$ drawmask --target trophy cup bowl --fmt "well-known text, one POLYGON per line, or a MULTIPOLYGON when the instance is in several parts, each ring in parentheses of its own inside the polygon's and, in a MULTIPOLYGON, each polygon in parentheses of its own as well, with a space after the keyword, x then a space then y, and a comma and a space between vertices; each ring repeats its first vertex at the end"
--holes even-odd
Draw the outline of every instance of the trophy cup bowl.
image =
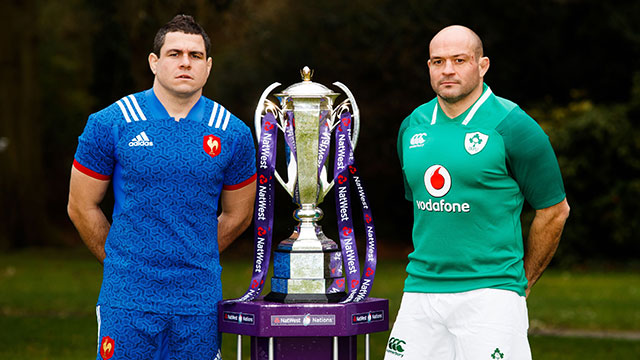
POLYGON ((336 242, 327 237, 318 223, 323 218, 323 212, 318 206, 333 186, 333 181, 327 181, 326 155, 331 141, 331 132, 337 124, 335 119, 339 114, 352 108, 354 117, 354 127, 351 137, 352 148, 355 148, 359 128, 358 111, 357 106, 350 91, 341 83, 333 83, 344 91, 349 98, 334 108, 334 103, 339 94, 321 84, 311 81, 312 71, 306 67, 301 71, 302 81, 292 85, 279 93, 273 94, 279 101, 279 105, 267 99, 272 90, 281 85, 276 82, 264 90, 255 113, 256 136, 259 142, 261 137, 261 120, 264 113, 271 112, 277 120, 279 129, 288 136, 287 181, 285 182, 276 170, 275 177, 289 194, 298 208, 294 211, 293 218, 298 221, 296 229, 289 238, 281 241, 274 252, 273 263, 274 274, 271 280, 271 291, 264 300, 287 303, 331 303, 340 301, 346 296, 341 252, 336 242), (322 125, 327 127, 322 131, 322 125))

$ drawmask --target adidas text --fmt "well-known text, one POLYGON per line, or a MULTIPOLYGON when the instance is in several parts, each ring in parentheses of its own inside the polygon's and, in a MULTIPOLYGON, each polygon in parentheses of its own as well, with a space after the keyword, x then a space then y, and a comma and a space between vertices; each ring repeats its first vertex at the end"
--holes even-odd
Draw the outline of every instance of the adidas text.
POLYGON ((153 142, 149 141, 132 141, 127 144, 131 147, 138 146, 153 146, 153 142))
POLYGON ((138 146, 153 146, 153 143, 149 138, 145 132, 146 131, 142 131, 142 132, 132 139, 131 140, 128 145, 131 147, 138 146))

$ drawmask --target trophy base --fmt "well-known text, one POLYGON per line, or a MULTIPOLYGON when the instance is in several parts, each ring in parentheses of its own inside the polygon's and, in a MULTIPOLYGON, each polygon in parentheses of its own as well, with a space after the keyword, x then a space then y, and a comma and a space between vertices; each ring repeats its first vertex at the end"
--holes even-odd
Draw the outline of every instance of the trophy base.
POLYGON ((347 294, 343 292, 322 294, 297 294, 293 293, 291 294, 275 292, 273 291, 265 296, 264 300, 266 301, 289 304, 296 303, 336 303, 341 301, 347 294))

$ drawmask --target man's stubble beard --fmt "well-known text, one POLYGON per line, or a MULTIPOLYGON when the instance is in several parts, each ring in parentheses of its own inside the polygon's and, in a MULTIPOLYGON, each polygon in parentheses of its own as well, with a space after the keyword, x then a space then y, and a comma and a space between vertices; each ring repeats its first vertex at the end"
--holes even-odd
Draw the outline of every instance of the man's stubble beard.
POLYGON ((463 89, 463 90, 460 94, 454 95, 446 95, 441 91, 434 90, 439 98, 440 98, 444 101, 449 104, 454 104, 466 98, 477 89, 478 85, 477 85, 467 89, 463 89))

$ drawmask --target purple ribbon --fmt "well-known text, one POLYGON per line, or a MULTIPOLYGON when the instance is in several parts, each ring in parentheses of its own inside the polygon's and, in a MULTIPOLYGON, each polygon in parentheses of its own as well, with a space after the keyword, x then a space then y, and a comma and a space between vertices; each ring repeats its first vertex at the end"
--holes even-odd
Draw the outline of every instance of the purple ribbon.
POLYGON ((347 282, 345 288, 347 295, 345 302, 350 302, 355 296, 359 288, 360 282, 360 271, 358 255, 355 238, 351 207, 350 186, 348 167, 353 163, 353 159, 352 152, 348 144, 350 140, 351 120, 347 113, 340 120, 335 136, 336 142, 334 169, 335 201, 336 205, 338 229, 344 266, 343 270, 346 275, 347 282))
POLYGON ((377 248, 375 230, 372 214, 361 179, 354 160, 350 137, 351 137, 351 113, 343 113, 336 132, 336 148, 334 168, 334 183, 336 187, 336 207, 338 222, 338 228, 347 280, 347 295, 343 303, 364 301, 368 296, 374 281, 377 259, 377 248), (365 252, 364 271, 361 276, 356 246, 351 212, 350 189, 350 179, 355 183, 361 205, 365 226, 367 242, 365 252))
POLYGON ((375 276, 377 260, 377 244, 374 224, 371 209, 368 203, 366 195, 357 167, 354 164, 349 167, 349 171, 355 183, 358 194, 361 201, 362 210, 366 234, 366 242, 364 268, 358 291, 353 301, 358 302, 365 300, 369 295, 375 276))
MULTIPOLYGON (((343 113, 336 132, 336 146, 334 166, 334 183, 336 187, 336 206, 338 221, 338 229, 341 245, 342 257, 345 267, 347 282, 345 286, 347 293, 343 303, 364 301, 368 296, 374 281, 377 258, 377 250, 375 228, 371 211, 354 159, 351 143, 351 113, 343 113), (352 219, 350 185, 352 179, 361 202, 367 240, 364 265, 365 270, 361 275, 352 219)), ((261 136, 258 145, 259 161, 257 174, 258 180, 254 219, 254 265, 250 287, 242 297, 230 301, 252 301, 261 294, 269 267, 274 213, 275 170, 277 123, 273 114, 268 113, 263 116, 261 136)), ((318 176, 329 153, 331 129, 327 120, 328 112, 323 112, 320 117, 320 129, 318 163, 318 176)), ((287 112, 288 120, 285 129, 285 141, 296 157, 296 143, 293 135, 294 125, 293 112, 287 112)))
POLYGON ((331 130, 328 117, 329 111, 324 109, 321 113, 319 120, 320 122, 319 136, 318 157, 318 177, 320 177, 321 172, 323 168, 325 162, 329 154, 331 143, 331 130))
POLYGON ((250 287, 243 296, 232 301, 252 301, 260 294, 264 285, 269 267, 272 238, 272 234, 274 214, 274 196, 275 184, 274 179, 276 146, 277 140, 277 123, 273 114, 267 112, 262 119, 262 129, 258 149, 259 160, 257 174, 258 179, 254 219, 254 261, 253 272, 250 287))
MULTIPOLYGON (((295 138, 295 120, 293 111, 287 111, 286 114, 286 118, 287 120, 284 129, 284 137, 286 145, 287 153, 286 151, 287 168, 291 160, 289 157, 291 154, 297 162, 297 144, 295 138)), ((292 201, 297 204, 299 204, 299 189, 297 181, 296 181, 293 193, 292 201)))

